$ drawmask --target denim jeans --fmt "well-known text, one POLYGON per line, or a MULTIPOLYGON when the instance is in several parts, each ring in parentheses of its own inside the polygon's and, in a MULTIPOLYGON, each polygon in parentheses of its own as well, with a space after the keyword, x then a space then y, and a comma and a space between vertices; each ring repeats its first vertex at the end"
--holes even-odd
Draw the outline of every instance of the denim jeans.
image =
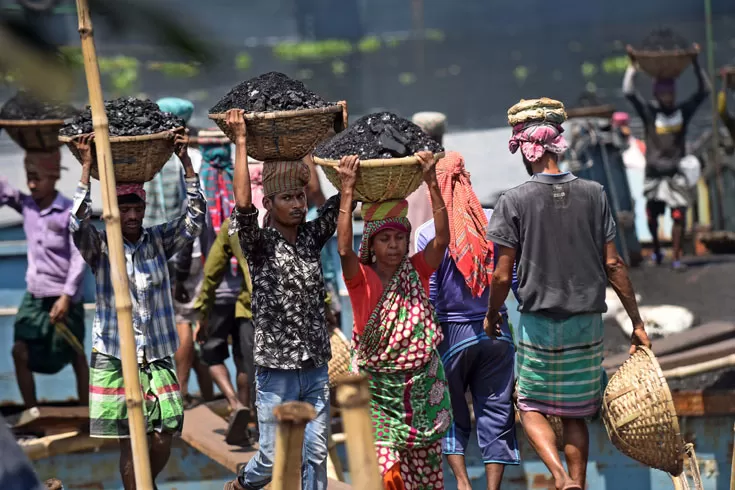
POLYGON ((328 455, 327 443, 330 405, 329 400, 328 369, 326 365, 318 368, 295 370, 280 370, 257 367, 256 377, 257 391, 256 403, 260 434, 258 451, 238 476, 240 484, 250 490, 259 490, 271 481, 275 450, 275 443, 277 422, 273 414, 273 409, 280 404, 291 401, 303 401, 313 405, 318 416, 306 426, 302 462, 302 490, 326 490, 328 481, 326 464, 328 455))

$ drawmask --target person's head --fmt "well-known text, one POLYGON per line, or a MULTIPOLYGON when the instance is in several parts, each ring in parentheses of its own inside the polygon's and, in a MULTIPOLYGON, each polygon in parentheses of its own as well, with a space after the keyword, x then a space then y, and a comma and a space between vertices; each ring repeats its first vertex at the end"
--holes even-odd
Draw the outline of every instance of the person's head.
POLYGON ((397 267, 408 253, 411 227, 407 217, 408 205, 406 200, 371 203, 363 203, 361 212, 365 223, 360 248, 360 259, 362 263, 369 264, 374 263, 388 268, 397 267))
POLYGON ((185 124, 189 121, 193 113, 194 109, 193 103, 187 100, 173 97, 168 97, 157 100, 157 104, 162 112, 169 112, 183 119, 185 124))
POLYGON ((26 152, 24 163, 26 174, 28 187, 32 198, 38 203, 48 204, 48 201, 54 198, 56 194, 55 185, 60 176, 61 166, 61 157, 60 152, 58 149, 46 152, 26 152))
POLYGON ((412 115, 412 122, 418 126, 434 140, 441 145, 443 145, 443 138, 446 128, 446 116, 439 112, 420 112, 412 115))
POLYGON ((304 222, 307 211, 306 187, 310 178, 310 169, 303 161, 279 162, 268 161, 263 163, 262 177, 264 198, 263 204, 269 218, 269 224, 276 224, 287 228, 296 227, 304 222))
POLYGON ((674 107, 676 99, 675 80, 671 79, 655 79, 653 87, 653 93, 654 97, 663 109, 670 109, 674 107))
POLYGON ((630 136, 630 118, 628 114, 624 112, 615 112, 612 116, 611 120, 613 127, 617 128, 626 136, 630 136))
POLYGON ((142 225, 146 207, 146 193, 142 184, 119 184, 116 189, 122 232, 124 238, 133 243, 137 241, 142 232, 142 225))
POLYGON ((568 149, 568 144, 562 134, 564 130, 560 124, 545 122, 530 122, 515 125, 509 144, 510 153, 514 154, 520 149, 524 164, 529 175, 542 172, 550 166, 558 165, 558 157, 568 149))

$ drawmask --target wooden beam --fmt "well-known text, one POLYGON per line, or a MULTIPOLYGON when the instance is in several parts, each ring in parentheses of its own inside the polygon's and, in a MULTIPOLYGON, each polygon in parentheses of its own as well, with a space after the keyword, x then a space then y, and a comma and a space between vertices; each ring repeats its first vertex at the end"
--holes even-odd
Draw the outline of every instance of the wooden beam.
POLYGON ((735 414, 735 390, 728 391, 715 391, 711 392, 701 391, 687 391, 673 392, 672 395, 677 414, 679 416, 727 416, 735 414))
POLYGON ((34 461, 58 455, 79 452, 85 452, 94 450, 98 450, 106 446, 113 446, 117 447, 118 441, 110 439, 91 438, 89 435, 76 431, 60 434, 58 434, 28 441, 20 441, 19 444, 30 460, 34 461))

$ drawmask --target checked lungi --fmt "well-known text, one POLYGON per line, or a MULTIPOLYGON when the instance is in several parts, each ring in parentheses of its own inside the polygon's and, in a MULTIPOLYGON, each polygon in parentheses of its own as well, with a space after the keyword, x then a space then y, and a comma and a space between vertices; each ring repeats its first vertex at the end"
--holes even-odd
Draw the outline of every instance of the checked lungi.
POLYGON ((603 322, 601 314, 581 314, 562 319, 554 319, 542 314, 521 313, 517 334, 518 390, 517 406, 522 411, 536 411, 548 415, 572 418, 581 418, 596 415, 602 402, 603 379, 601 375, 601 366, 603 355, 603 322))

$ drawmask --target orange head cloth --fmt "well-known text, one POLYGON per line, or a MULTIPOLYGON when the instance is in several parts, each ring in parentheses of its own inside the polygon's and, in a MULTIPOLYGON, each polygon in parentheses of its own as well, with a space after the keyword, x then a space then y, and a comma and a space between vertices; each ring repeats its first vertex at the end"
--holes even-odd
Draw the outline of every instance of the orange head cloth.
POLYGON ((467 286, 475 297, 479 297, 490 284, 493 270, 493 247, 486 237, 488 222, 486 215, 471 185, 470 174, 466 171, 463 158, 459 153, 450 151, 438 161, 436 170, 438 183, 449 217, 450 235, 449 252, 458 269, 465 278, 467 286))
POLYGON ((57 149, 50 151, 30 151, 26 153, 24 164, 26 173, 35 173, 41 176, 46 176, 57 179, 60 177, 61 167, 61 152, 57 149))

